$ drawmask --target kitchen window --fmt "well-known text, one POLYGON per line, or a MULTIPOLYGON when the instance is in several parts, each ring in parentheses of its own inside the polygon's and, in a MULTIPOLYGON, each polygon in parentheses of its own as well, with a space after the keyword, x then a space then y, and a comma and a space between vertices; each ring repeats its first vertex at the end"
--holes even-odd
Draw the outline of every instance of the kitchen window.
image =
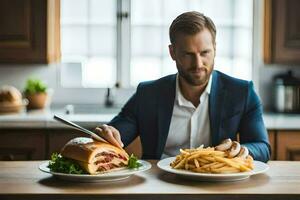
POLYGON ((234 0, 150 0, 61 0, 61 28, 62 60, 61 79, 63 87, 94 88, 113 87, 117 81, 123 87, 135 87, 139 82, 158 78, 171 73, 176 73, 176 67, 169 55, 168 50, 169 39, 168 34, 168 28, 174 18, 183 12, 194 10, 201 12, 212 18, 217 27, 217 46, 215 62, 215 69, 235 77, 248 80, 252 79, 252 38, 253 0, 246 0, 242 1, 234 0))

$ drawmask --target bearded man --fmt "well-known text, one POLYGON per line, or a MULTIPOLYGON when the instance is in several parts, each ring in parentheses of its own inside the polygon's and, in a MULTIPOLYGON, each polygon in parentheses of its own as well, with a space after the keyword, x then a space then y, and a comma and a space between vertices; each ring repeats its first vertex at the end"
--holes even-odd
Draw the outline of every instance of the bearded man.
POLYGON ((267 162, 270 157, 270 147, 267 133, 262 116, 262 106, 258 97, 254 90, 252 81, 247 81, 234 78, 214 70, 214 60, 216 53, 216 27, 210 18, 198 12, 187 12, 178 16, 172 23, 169 29, 170 42, 169 51, 171 58, 175 61, 178 73, 163 77, 157 80, 140 83, 134 95, 130 98, 121 111, 109 124, 96 128, 98 134, 117 146, 129 145, 137 136, 140 136, 143 152, 142 159, 158 159, 179 154, 179 148, 195 148, 201 145, 208 146, 216 146, 225 139, 238 140, 243 146, 248 148, 250 155, 256 160, 267 162))

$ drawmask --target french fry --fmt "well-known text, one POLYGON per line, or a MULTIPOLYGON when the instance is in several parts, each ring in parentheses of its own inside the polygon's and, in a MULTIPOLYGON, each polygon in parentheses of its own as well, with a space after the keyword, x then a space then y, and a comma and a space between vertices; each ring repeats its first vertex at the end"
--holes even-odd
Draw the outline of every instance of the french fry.
POLYGON ((218 163, 210 167, 211 170, 215 169, 219 169, 227 165, 224 163, 218 163))
POLYGON ((212 167, 214 165, 218 164, 218 162, 212 162, 214 163, 210 163, 202 166, 201 168, 203 168, 203 169, 212 167))
POLYGON ((194 161, 196 168, 200 168, 200 167, 199 163, 197 159, 194 159, 194 161))
POLYGON ((198 173, 234 173, 248 171, 252 170, 254 166, 253 163, 253 157, 249 156, 245 158, 238 157, 232 158, 227 157, 227 153, 223 151, 216 151, 213 147, 203 148, 203 146, 193 149, 180 149, 180 154, 176 156, 175 160, 169 165, 175 169, 180 169, 192 171, 198 173))
POLYGON ((226 163, 228 165, 237 169, 240 169, 240 165, 237 163, 233 161, 231 160, 233 159, 224 158, 216 156, 215 159, 220 162, 226 163))
POLYGON ((173 168, 178 169, 185 165, 186 158, 185 160, 185 158, 183 159, 173 168))
POLYGON ((226 166, 222 166, 224 167, 212 169, 212 172, 217 173, 235 173, 239 172, 239 170, 233 167, 226 166))
POLYGON ((203 158, 197 158, 197 159, 201 164, 202 162, 202 165, 209 163, 210 163, 210 161, 203 158))

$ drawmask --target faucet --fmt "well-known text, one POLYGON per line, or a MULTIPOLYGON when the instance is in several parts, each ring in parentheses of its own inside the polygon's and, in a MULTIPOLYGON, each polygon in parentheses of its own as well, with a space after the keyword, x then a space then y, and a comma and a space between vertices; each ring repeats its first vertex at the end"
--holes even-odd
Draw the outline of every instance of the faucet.
POLYGON ((112 107, 114 104, 114 98, 111 90, 113 90, 111 88, 107 88, 107 90, 105 100, 105 107, 112 107))
POLYGON ((64 113, 68 115, 74 114, 74 105, 70 104, 69 104, 65 106, 64 109, 64 113))
POLYGON ((120 86, 121 85, 117 82, 114 86, 115 87, 109 88, 107 88, 105 99, 105 107, 113 107, 115 102, 115 98, 114 100, 115 94, 115 89, 119 88, 120 86))

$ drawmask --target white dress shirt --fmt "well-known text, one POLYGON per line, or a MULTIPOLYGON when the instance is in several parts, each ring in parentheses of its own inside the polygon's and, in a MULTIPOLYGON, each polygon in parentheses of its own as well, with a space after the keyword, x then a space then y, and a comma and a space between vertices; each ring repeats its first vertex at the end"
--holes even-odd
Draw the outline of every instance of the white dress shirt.
POLYGON ((176 93, 173 111, 168 135, 165 148, 163 153, 162 158, 173 156, 179 154, 179 148, 198 148, 202 143, 205 147, 210 145, 211 141, 210 132, 209 105, 209 93, 210 95, 212 77, 210 76, 207 86, 203 92, 200 97, 200 104, 196 107, 189 101, 185 99, 180 90, 179 83, 179 78, 177 73, 176 82, 176 93))

